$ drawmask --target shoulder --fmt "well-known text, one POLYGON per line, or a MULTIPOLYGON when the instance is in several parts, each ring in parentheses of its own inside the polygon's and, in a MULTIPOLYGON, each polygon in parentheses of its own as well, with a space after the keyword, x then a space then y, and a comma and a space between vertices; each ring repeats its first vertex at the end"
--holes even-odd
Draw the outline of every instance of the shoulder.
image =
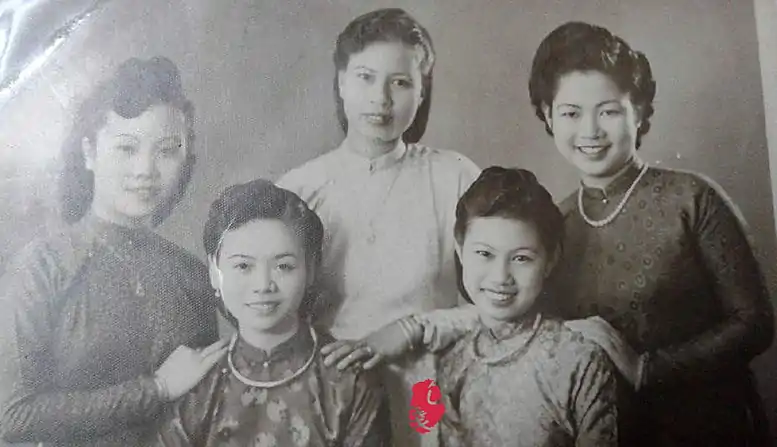
POLYGON ((292 169, 280 177, 276 183, 280 187, 289 190, 298 194, 303 190, 308 189, 316 189, 321 187, 335 175, 335 171, 341 167, 338 162, 339 156, 339 151, 335 149, 321 155, 297 167, 292 169))
POLYGON ((435 148, 420 144, 408 144, 406 157, 410 160, 426 160, 436 168, 459 174, 463 174, 474 178, 479 174, 480 169, 471 159, 460 153, 450 150, 435 148))
POLYGON ((596 368, 603 368, 611 372, 614 368, 604 350, 598 345, 581 334, 566 327, 561 319, 550 318, 543 320, 538 336, 537 343, 540 348, 540 355, 548 366, 565 375, 575 375, 581 368, 586 369, 592 366, 596 368))
POLYGON ((710 178, 700 173, 685 170, 665 168, 650 167, 646 174, 647 183, 653 187, 653 192, 674 195, 698 195, 711 190, 718 191, 722 191, 719 185, 710 178))
POLYGON ((363 370, 351 368, 341 371, 334 364, 329 366, 325 365, 323 360, 324 356, 320 352, 320 348, 328 344, 337 341, 332 335, 317 327, 315 331, 318 337, 319 352, 317 354, 316 362, 319 372, 326 383, 336 391, 338 395, 343 397, 350 396, 352 400, 359 394, 381 393, 381 381, 377 370, 363 370))

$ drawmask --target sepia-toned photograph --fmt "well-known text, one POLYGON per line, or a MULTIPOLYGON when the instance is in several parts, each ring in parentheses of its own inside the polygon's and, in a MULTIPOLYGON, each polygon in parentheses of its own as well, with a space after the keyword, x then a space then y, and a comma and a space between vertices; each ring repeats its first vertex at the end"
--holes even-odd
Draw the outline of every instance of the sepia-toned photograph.
POLYGON ((540 1, 204 0, 0 0, 0 393, 0 446, 274 447, 582 447, 777 446, 777 347, 774 341, 777 291, 777 0, 540 1))

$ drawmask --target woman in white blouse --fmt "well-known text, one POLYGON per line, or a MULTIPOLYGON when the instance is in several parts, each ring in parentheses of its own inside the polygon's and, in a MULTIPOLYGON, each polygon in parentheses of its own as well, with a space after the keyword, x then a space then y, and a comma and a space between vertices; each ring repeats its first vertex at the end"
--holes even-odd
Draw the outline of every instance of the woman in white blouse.
MULTIPOLYGON (((429 33, 404 10, 393 8, 373 11, 355 19, 339 35, 334 53, 335 77, 334 87, 339 121, 346 135, 339 147, 287 173, 277 183, 301 196, 322 219, 326 232, 321 278, 323 289, 330 299, 322 300, 327 306, 318 310, 317 319, 326 325, 336 338, 359 339, 387 323, 406 315, 458 305, 453 263, 454 253, 453 229, 456 201, 480 172, 477 166, 461 154, 427 147, 418 143, 425 130, 431 105, 432 77, 435 55, 429 33)), ((436 445, 436 434, 420 436, 412 431, 408 419, 410 393, 413 383, 435 377, 431 356, 422 356, 385 367, 384 385, 391 398, 393 444, 403 446, 436 445)))

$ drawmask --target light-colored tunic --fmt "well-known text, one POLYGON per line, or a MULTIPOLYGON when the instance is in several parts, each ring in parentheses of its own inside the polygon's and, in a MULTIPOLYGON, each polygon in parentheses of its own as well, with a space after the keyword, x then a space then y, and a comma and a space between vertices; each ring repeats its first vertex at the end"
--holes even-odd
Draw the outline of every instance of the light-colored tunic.
MULTIPOLYGON (((400 145, 392 152, 371 160, 341 147, 289 172, 279 180, 278 185, 296 193, 318 213, 325 227, 325 242, 321 276, 322 284, 327 294, 316 316, 317 323, 329 328, 334 337, 351 339, 363 337, 386 324, 407 315, 456 306, 459 302, 455 279, 453 226, 455 221, 455 208, 459 198, 480 173, 478 167, 466 157, 454 152, 434 149, 418 144, 400 145)), ((406 447, 421 445, 408 423, 410 389, 415 382, 435 377, 433 357, 424 356, 401 366, 394 365, 384 376, 384 384, 391 397, 394 443, 406 447)), ((422 438, 434 442, 434 436, 426 435, 422 438)))

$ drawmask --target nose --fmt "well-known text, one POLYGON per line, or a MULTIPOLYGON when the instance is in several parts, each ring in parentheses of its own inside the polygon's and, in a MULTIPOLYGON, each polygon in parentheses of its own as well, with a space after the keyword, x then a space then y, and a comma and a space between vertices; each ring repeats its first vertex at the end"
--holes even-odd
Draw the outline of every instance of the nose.
POLYGON ((135 176, 139 177, 152 178, 158 174, 157 159, 155 151, 151 148, 144 148, 138 151, 137 151, 132 160, 132 171, 135 176))
POLYGON ((255 269, 253 277, 253 288, 254 292, 263 294, 268 293, 272 293, 277 290, 277 286, 272 275, 272 270, 268 267, 264 268, 259 268, 255 269))
POLYGON ((601 128, 599 122, 598 115, 593 113, 589 113, 584 115, 581 119, 579 125, 578 131, 580 137, 590 139, 598 139, 600 135, 601 128))
POLYGON ((514 278, 511 271, 509 267, 509 260, 493 262, 490 269, 489 274, 489 280, 493 283, 497 285, 510 285, 514 283, 514 278))
POLYGON ((370 93, 370 98, 371 102, 379 105, 383 107, 388 107, 391 103, 391 90, 389 82, 376 82, 371 86, 370 93))

